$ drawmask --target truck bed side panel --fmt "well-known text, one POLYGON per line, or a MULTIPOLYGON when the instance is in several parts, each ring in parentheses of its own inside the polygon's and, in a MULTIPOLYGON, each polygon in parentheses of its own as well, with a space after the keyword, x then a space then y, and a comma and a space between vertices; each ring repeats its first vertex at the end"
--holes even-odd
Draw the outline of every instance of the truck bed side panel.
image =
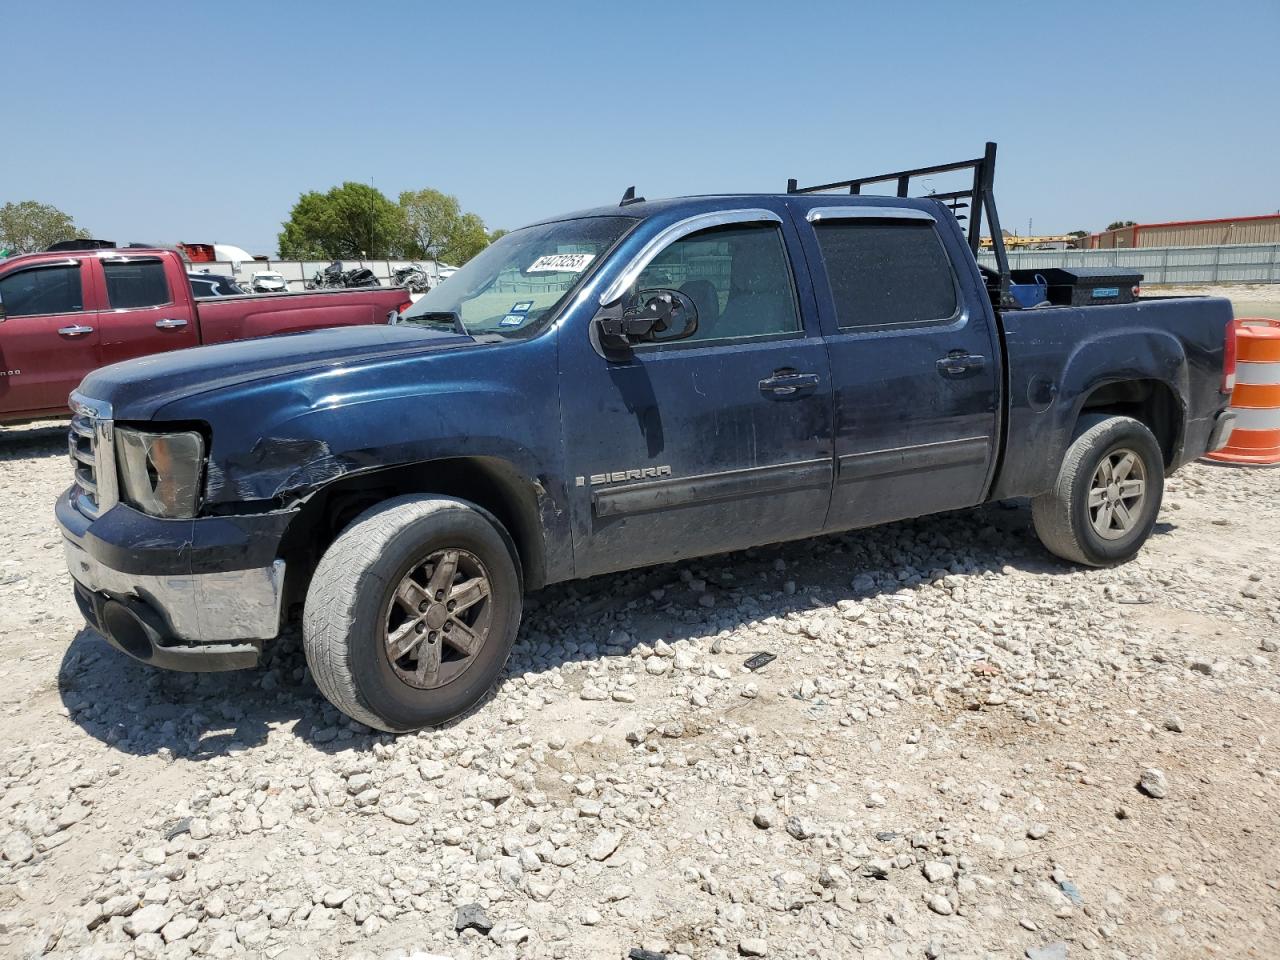
POLYGON ((407 292, 398 288, 363 288, 330 292, 227 297, 197 301, 196 307, 200 323, 202 343, 209 344, 329 327, 384 323, 389 312, 408 300, 407 292))
POLYGON ((991 494, 992 499, 1040 494, 1051 488, 1081 412, 1097 388, 1123 381, 1148 380, 1165 384, 1175 396, 1181 411, 1169 469, 1202 456, 1217 413, 1227 405, 1228 398, 1219 393, 1226 329, 1232 318, 1230 301, 1219 298, 1170 298, 1144 300, 1128 305, 1048 308, 1005 312, 1002 317, 1007 353, 1009 394, 1007 446, 1002 467, 991 494))

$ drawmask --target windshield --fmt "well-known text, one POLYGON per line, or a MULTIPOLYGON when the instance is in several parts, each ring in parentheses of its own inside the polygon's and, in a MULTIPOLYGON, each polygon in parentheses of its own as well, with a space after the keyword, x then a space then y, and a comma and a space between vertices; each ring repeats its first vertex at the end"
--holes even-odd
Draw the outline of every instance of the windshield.
POLYGON ((553 313, 597 262, 638 221, 628 217, 591 217, 528 227, 504 235, 424 296, 401 316, 401 323, 435 324, 452 323, 458 317, 470 335, 530 336, 553 313))

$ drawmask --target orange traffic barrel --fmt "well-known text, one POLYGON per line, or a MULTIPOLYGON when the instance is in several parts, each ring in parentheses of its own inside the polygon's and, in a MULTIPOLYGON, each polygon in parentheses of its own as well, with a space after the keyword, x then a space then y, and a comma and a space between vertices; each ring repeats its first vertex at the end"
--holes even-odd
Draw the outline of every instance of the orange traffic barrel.
POLYGON ((1280 320, 1261 318, 1242 318, 1234 321, 1237 359, 1235 387, 1232 393, 1231 408, 1237 417, 1225 447, 1207 455, 1211 460, 1246 465, 1266 465, 1280 463, 1280 320))

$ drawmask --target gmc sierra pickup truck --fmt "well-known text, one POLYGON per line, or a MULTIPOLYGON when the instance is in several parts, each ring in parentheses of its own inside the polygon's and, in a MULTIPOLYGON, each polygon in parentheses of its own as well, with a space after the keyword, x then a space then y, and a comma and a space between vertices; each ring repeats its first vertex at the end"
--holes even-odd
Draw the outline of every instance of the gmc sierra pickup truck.
POLYGON ((560 581, 856 528, 1019 496, 1031 497, 1034 526, 1049 551, 1078 564, 1107 565, 1132 558, 1153 529, 1167 473, 1223 444, 1231 426, 1231 306, 1225 299, 1187 298, 1014 309, 991 188, 994 146, 981 158, 924 170, 973 169, 967 236, 952 211, 957 197, 909 199, 907 170, 895 198, 859 194, 872 177, 779 194, 637 200, 548 220, 507 234, 410 308, 399 323, 213 346, 107 367, 88 376, 74 397, 70 445, 75 480, 56 505, 76 598, 87 621, 120 650, 158 667, 205 670, 251 667, 290 621, 300 621, 307 661, 319 689, 346 714, 382 731, 404 731, 444 722, 479 701, 499 676, 518 631, 524 593, 560 581), (1000 268, 984 272, 975 258, 985 208, 1000 268))
POLYGON ((129 248, 50 252, 18 256, 0 262, 0 423, 20 422, 44 417, 68 415, 67 395, 89 371, 110 363, 179 348, 341 325, 386 323, 389 313, 412 302, 404 289, 372 289, 313 294, 226 297, 213 301, 195 297, 182 259, 174 250, 129 248))

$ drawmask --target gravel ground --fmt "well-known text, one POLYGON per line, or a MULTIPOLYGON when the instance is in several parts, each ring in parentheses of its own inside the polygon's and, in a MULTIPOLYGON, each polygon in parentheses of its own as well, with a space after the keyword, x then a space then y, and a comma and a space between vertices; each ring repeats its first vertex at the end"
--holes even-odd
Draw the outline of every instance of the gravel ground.
POLYGON ((50 503, 68 477, 62 426, 0 430, 0 703, 7 740, 0 752, 0 956, 115 957, 623 958, 635 947, 672 958, 1095 958, 1272 957, 1280 956, 1280 510, 1280 471, 1192 465, 1170 480, 1161 521, 1141 558, 1115 570, 1077 570, 1048 557, 1033 538, 1026 503, 1002 505, 549 589, 535 596, 506 678, 494 699, 447 729, 393 739, 344 720, 315 691, 296 640, 283 642, 259 671, 202 676, 161 673, 132 662, 83 629, 72 601, 50 503), (778 658, 754 673, 743 662, 764 650, 778 658))

